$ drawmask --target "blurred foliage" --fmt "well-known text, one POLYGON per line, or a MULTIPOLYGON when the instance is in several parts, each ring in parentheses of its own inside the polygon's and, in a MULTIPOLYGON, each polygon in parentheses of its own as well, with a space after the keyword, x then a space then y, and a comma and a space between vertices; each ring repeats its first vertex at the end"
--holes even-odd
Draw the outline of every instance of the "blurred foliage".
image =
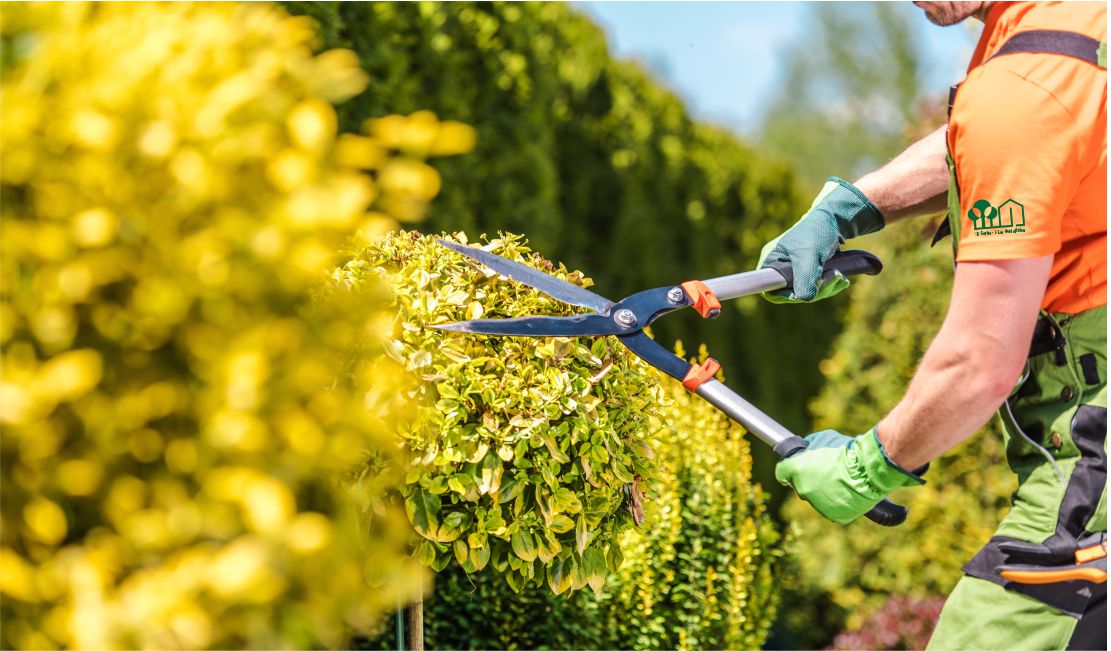
POLYGON ((784 72, 778 84, 779 91, 768 104, 759 132, 762 145, 794 163, 801 177, 816 188, 830 174, 852 179, 879 166, 906 145, 905 127, 918 118, 919 100, 924 88, 924 57, 913 29, 913 22, 924 20, 909 3, 862 2, 858 3, 815 3, 801 32, 804 36, 782 52, 784 72))
MULTIPOLYGON (((663 410, 663 429, 659 432, 662 474, 658 489, 647 495, 646 528, 623 535, 622 544, 626 561, 601 598, 604 615, 605 648, 666 649, 760 648, 775 617, 779 594, 779 566, 784 547, 783 539, 765 509, 766 494, 752 479, 752 457, 742 428, 700 397, 687 391, 681 383, 664 378, 670 402, 663 410)), ((707 350, 703 347, 698 358, 704 362, 707 350)), ((685 356, 680 343, 676 353, 685 356)))
MULTIPOLYGON (((467 574, 455 566, 437 575, 432 594, 424 601, 426 642, 430 648, 482 649, 487 648, 625 649, 760 648, 776 614, 785 543, 765 508, 766 494, 750 480, 751 457, 741 429, 702 399, 687 392, 677 381, 662 377, 666 399, 660 409, 657 433, 659 476, 644 498, 646 525, 620 534, 619 543, 625 560, 619 570, 609 575, 600 595, 585 591, 557 597, 546 589, 526 587, 516 595, 500 579, 488 573, 467 574)), ((365 648, 394 648, 392 632, 362 643, 365 648)))
POLYGON ((945 597, 920 598, 901 596, 890 597, 878 610, 866 616, 858 630, 839 634, 829 648, 838 651, 854 651, 860 649, 920 650, 925 648, 935 627, 945 601, 945 597))
MULTIPOLYGON (((389 353, 411 373, 412 382, 379 390, 383 400, 421 401, 416 420, 399 431, 410 458, 403 491, 409 520, 422 539, 414 554, 423 563, 441 572, 453 560, 469 573, 491 566, 514 590, 546 584, 556 594, 589 586, 600 591, 607 571, 622 564, 615 536, 633 523, 629 509, 639 513, 639 494, 651 487, 656 472, 652 436, 661 389, 655 373, 614 338, 540 338, 483 336, 437 330, 428 326, 469 319, 575 314, 577 309, 500 275, 416 232, 400 232, 362 248, 335 273, 340 286, 354 288, 384 278, 392 289, 395 317, 389 353)), ((502 235, 481 248, 586 288, 592 281, 532 253, 521 237, 502 235)), ((466 243, 464 235, 451 238, 466 243)))
POLYGON ((378 284, 313 302, 339 247, 356 228, 376 234, 421 214, 439 185, 439 174, 420 160, 424 154, 462 152, 473 135, 466 127, 423 116, 391 117, 368 125, 374 135, 336 135, 337 117, 331 105, 362 91, 367 81, 351 51, 313 53, 314 25, 271 6, 248 4, 56 4, 6 5, 0 35, 4 66, 0 161, 0 263, 1 421, 0 642, 4 648, 313 647, 336 645, 377 623, 383 611, 422 588, 424 572, 404 554, 408 531, 403 514, 380 501, 383 492, 403 479, 392 436, 405 411, 365 409, 363 395, 371 388, 391 385, 404 371, 371 345, 352 361, 351 340, 373 338, 386 298, 378 284))
MULTIPOLYGON (((339 107, 341 128, 354 129, 367 117, 426 107, 440 115, 474 124, 479 134, 474 152, 465 158, 436 162, 446 186, 427 217, 431 228, 475 234, 503 230, 527 234, 536 249, 598 278, 600 293, 614 299, 645 288, 742 271, 754 265, 761 246, 798 218, 810 197, 796 191, 790 168, 756 153, 723 130, 693 122, 679 99, 634 63, 611 59, 602 29, 564 3, 383 3, 289 2, 286 8, 317 18, 325 45, 353 48, 371 80, 367 91, 339 107)), ((809 426, 806 402, 821 386, 817 367, 835 333, 840 302, 782 308, 749 297, 726 305, 720 320, 709 322, 693 314, 677 314, 655 325, 659 338, 703 341, 728 370, 736 388, 756 404, 800 432, 809 426)), ((758 476, 765 485, 775 485, 770 472, 758 476)))

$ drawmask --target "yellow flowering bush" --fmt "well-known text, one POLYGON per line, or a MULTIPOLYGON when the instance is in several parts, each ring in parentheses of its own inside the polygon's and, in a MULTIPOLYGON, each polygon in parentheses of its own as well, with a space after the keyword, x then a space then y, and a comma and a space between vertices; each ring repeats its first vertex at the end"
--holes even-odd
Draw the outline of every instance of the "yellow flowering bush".
POLYGON ((423 157, 465 152, 474 136, 466 125, 438 122, 429 112, 370 121, 362 133, 337 136, 333 104, 360 92, 367 82, 352 52, 334 50, 313 56, 313 24, 267 4, 6 4, 0 33, 3 71, 0 171, 0 436, 2 527, 0 534, 0 642, 5 648, 304 647, 338 644, 423 587, 420 565, 407 561, 405 516, 380 498, 403 478, 392 437, 404 412, 370 398, 393 383, 402 369, 380 353, 384 299, 376 283, 314 301, 315 289, 349 234, 387 232, 398 220, 420 219, 440 180, 423 157), (353 341, 367 342, 352 359, 353 341))

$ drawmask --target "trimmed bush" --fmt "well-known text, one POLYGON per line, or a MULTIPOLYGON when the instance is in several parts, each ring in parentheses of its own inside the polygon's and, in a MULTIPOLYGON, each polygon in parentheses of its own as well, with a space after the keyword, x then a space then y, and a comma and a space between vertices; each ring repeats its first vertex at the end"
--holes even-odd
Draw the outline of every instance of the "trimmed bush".
MULTIPOLYGON (((411 385, 389 388, 397 397, 421 402, 416 422, 400 431, 410 461, 403 492, 409 520, 422 539, 414 555, 438 572, 454 561, 469 573, 492 567, 514 588, 546 584, 554 593, 602 586, 607 566, 615 570, 622 558, 613 537, 632 523, 637 497, 654 478, 652 423, 660 397, 659 383, 649 368, 613 338, 543 338, 491 337, 440 331, 429 326, 473 318, 499 318, 529 315, 571 315, 576 309, 501 276, 423 235, 401 232, 365 247, 336 272, 342 286, 354 288, 382 277, 392 288, 397 316, 388 350, 411 373, 411 385)), ((504 235, 485 244, 483 249, 546 271, 582 287, 591 281, 532 252, 520 237, 504 235)))
MULTIPOLYGON (((520 649, 539 648, 629 649, 760 648, 776 615, 785 544, 765 509, 766 495, 751 481, 749 448, 741 429, 705 401, 685 391, 679 382, 663 378, 664 395, 656 425, 658 477, 644 498, 645 526, 623 532, 617 539, 625 562, 607 577, 601 593, 580 592, 558 597, 546 589, 527 586, 516 594, 490 572, 469 574, 454 566, 436 575, 432 594, 425 599, 425 630, 428 647, 473 649, 496 648, 520 649)), ((365 648, 393 648, 392 633, 362 642, 365 648)))
MULTIPOLYGON (((764 508, 766 497, 760 486, 752 482, 750 450, 742 428, 700 397, 685 390, 679 382, 664 378, 670 403, 664 408, 659 450, 660 464, 664 468, 657 489, 647 496, 645 529, 624 534, 621 545, 627 560, 602 598, 608 647, 645 649, 760 648, 775 617, 778 600, 777 565, 783 553, 782 537, 764 508)), ((703 347, 699 357, 704 361, 707 352, 703 347)))
POLYGON ((381 501, 386 489, 404 480, 392 438, 404 411, 366 408, 365 393, 392 384, 402 371, 373 344, 385 299, 378 284, 312 301, 341 245, 357 227, 374 233, 395 227, 394 215, 415 218, 438 188, 439 176, 420 155, 465 149, 467 128, 431 122, 433 146, 420 150, 410 136, 388 137, 406 117, 371 125, 378 137, 336 133, 335 103, 362 91, 367 81, 350 51, 312 53, 313 25, 266 4, 19 4, 4 8, 0 206, 0 339, 3 345, 0 456, 0 594, 0 643, 5 648, 274 648, 335 646, 377 623, 384 609, 421 592, 423 571, 407 560, 405 515, 381 501), (369 346, 352 360, 355 338, 369 346))

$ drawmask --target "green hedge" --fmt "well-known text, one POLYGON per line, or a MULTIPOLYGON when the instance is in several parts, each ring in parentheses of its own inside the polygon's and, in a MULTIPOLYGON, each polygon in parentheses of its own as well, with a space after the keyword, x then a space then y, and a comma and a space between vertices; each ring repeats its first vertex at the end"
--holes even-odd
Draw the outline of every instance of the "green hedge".
MULTIPOLYGON (((705 401, 687 392, 679 383, 662 377, 667 398, 660 408, 661 427, 653 434, 659 441, 659 475, 644 498, 645 525, 619 536, 623 566, 608 576, 600 595, 584 590, 563 596, 553 595, 549 589, 527 586, 515 594, 501 577, 490 571, 467 574, 456 566, 438 574, 432 591, 424 602, 426 643, 429 648, 683 649, 702 648, 760 648, 777 613, 785 542, 766 509, 766 494, 752 482, 750 450, 741 430, 705 401)), ((369 648, 394 648, 392 630, 362 644, 369 648)))
MULTIPOLYGON (((473 318, 506 318, 530 315, 571 316, 579 309, 488 271, 460 253, 443 247, 432 237, 402 230, 362 247, 334 274, 341 286, 355 289, 384 282, 391 289, 392 329, 385 347, 409 377, 375 393, 389 403, 417 404, 416 418, 398 429, 397 436, 408 457, 403 494, 409 519, 421 539, 413 555, 440 573, 451 563, 473 574, 490 568, 515 589, 545 585, 557 594, 587 588, 600 590, 607 574, 621 564, 617 534, 633 525, 634 518, 626 508, 630 487, 652 486, 657 479, 656 440, 662 418, 658 404, 665 399, 658 374, 613 337, 548 338, 484 336, 440 330, 430 327, 473 318)), ((502 234, 482 246, 485 250, 586 288, 591 280, 543 257, 518 235, 502 234)), ((440 236, 467 244, 464 233, 440 236)))
MULTIPOLYGON (((647 287, 744 270, 754 264, 761 245, 795 219, 805 206, 788 167, 750 150, 727 132, 692 121, 678 98, 635 64, 611 59, 602 30, 570 6, 559 3, 289 3, 284 6, 317 19, 323 46, 353 48, 371 80, 367 91, 339 107, 341 129, 354 130, 368 117, 430 109, 443 118, 465 121, 479 131, 475 150, 466 156, 436 163, 445 185, 428 217, 427 228, 476 234, 503 230, 525 234, 537 249, 595 277, 600 292, 615 298, 647 287)), ((656 327, 661 338, 705 341, 746 396, 794 428, 807 429, 806 400, 818 390, 820 378, 816 368, 834 334, 836 303, 773 309, 752 297, 726 309, 720 322, 706 323, 692 315, 674 317, 656 327)))

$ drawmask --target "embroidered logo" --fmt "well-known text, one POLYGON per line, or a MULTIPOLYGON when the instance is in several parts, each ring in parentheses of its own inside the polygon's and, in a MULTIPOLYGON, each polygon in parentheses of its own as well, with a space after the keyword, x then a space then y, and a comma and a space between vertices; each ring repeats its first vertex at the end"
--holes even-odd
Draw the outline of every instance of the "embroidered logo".
POLYGON ((1025 217, 1023 204, 1012 199, 1008 199, 997 207, 993 207, 990 202, 983 198, 975 202, 967 214, 973 225, 974 232, 976 236, 1025 232, 1025 217))

